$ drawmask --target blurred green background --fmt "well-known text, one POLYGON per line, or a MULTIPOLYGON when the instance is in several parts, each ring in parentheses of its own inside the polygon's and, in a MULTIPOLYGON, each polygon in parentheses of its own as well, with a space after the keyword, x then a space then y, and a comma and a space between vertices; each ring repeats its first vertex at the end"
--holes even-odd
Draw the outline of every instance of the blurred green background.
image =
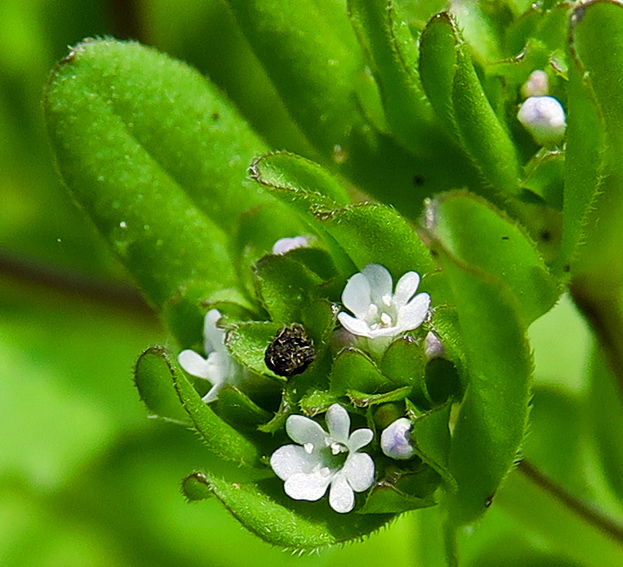
MULTIPOLYGON (((72 45, 84 38, 105 35, 138 39, 197 67, 224 90, 273 147, 313 156, 307 143, 289 119, 270 84, 235 25, 224 3, 218 0, 156 0, 139 3, 120 0, 0 0, 0 432, 0 566, 26 566, 313 565, 438 565, 440 560, 437 508, 416 512, 360 544, 300 558, 271 547, 243 530, 215 500, 187 505, 179 491, 180 479, 195 469, 207 468, 218 471, 219 466, 192 434, 177 426, 148 419, 131 382, 131 368, 138 354, 151 343, 168 341, 156 317, 132 289, 132 284, 62 187, 47 142, 40 103, 48 72, 72 45)), ((503 494, 480 524, 462 538, 465 565, 555 565, 563 550, 508 512, 504 504, 518 488, 510 479, 508 499, 503 494)), ((531 329, 537 365, 536 380, 542 392, 564 392, 571 403, 582 395, 588 333, 568 301, 564 301, 531 329)), ((531 449, 538 458, 539 446, 531 449)))

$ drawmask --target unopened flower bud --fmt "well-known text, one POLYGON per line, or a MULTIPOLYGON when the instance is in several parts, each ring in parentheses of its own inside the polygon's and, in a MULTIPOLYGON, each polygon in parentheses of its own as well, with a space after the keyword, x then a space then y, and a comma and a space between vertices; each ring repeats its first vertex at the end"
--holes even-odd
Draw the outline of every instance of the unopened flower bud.
POLYGON ((521 86, 521 93, 524 98, 543 96, 547 95, 549 91, 549 81, 547 73, 542 70, 534 70, 531 74, 526 82, 521 86))
POLYGON ((530 97, 521 106, 517 116, 519 120, 530 133, 538 144, 546 146, 559 144, 563 140, 566 127, 566 117, 564 109, 561 104, 556 98, 548 96, 541 96, 537 97, 530 97))
POLYGON ((446 352, 443 345, 435 333, 431 332, 428 332, 425 338, 424 346, 425 352, 426 357, 430 360, 436 358, 440 358, 444 356, 446 352))
POLYGON ((381 435, 381 448, 384 454, 391 458, 399 460, 406 460, 411 458, 416 453, 411 443, 410 436, 412 425, 411 421, 407 418, 399 418, 386 428, 381 435))

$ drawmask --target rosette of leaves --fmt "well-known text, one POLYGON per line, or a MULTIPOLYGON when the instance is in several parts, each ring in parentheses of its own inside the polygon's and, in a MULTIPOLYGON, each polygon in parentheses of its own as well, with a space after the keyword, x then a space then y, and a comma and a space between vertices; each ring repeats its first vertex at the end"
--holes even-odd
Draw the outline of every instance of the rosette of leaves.
POLYGON ((186 65, 139 44, 108 39, 84 40, 53 71, 45 93, 45 113, 60 172, 71 192, 169 327, 176 346, 148 348, 136 361, 135 382, 150 413, 191 427, 217 456, 256 471, 246 477, 235 469, 227 479, 205 470, 184 480, 184 493, 193 500, 216 496, 246 527, 273 544, 295 549, 312 549, 361 538, 403 512, 444 502, 448 520, 449 561, 453 561, 452 532, 484 515, 501 483, 517 461, 528 417, 532 363, 526 328, 551 308, 569 281, 587 302, 604 306, 606 278, 620 286, 623 263, 607 243, 618 242, 620 200, 619 119, 620 84, 606 79, 621 68, 623 8, 614 2, 528 4, 524 2, 463 3, 438 14, 434 3, 349 0, 347 12, 329 0, 320 12, 317 0, 229 0, 231 10, 290 115, 313 149, 309 157, 274 150, 211 82, 186 65), (284 427, 289 415, 321 416, 335 401, 346 407, 354 423, 373 429, 376 438, 366 450, 376 462, 375 484, 358 498, 355 510, 343 518, 324 502, 291 501, 268 465, 269 454, 288 441, 284 427), (417 271, 432 300, 431 318, 419 329, 399 337, 381 354, 347 342, 336 321, 345 281, 371 262, 385 266, 396 280, 409 271, 417 271), (245 381, 222 388, 215 403, 202 403, 205 385, 183 372, 175 360, 180 349, 201 351, 203 317, 212 307, 221 311, 228 352, 245 370, 245 381), (534 69, 546 69, 553 92, 568 109, 568 129, 564 146, 540 149, 516 120, 520 88, 534 69), (284 377, 266 367, 265 352, 283 329, 296 324, 314 345, 315 358, 304 371, 284 377), (378 445, 382 429, 403 415, 412 419, 415 458, 402 462, 383 456, 378 445), (278 255, 270 253, 277 239, 307 234, 310 245, 278 255), (431 330, 446 349, 443 359, 427 359, 422 338, 431 330), (615 31, 600 34, 602 24, 615 31))

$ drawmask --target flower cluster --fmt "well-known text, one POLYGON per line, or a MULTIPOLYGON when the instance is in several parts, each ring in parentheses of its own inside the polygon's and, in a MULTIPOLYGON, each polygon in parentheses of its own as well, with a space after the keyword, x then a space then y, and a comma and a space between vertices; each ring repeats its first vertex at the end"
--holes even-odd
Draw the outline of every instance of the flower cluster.
MULTIPOLYGON (((316 421, 301 415, 290 415, 286 422, 286 432, 295 443, 282 446, 271 455, 270 464, 276 475, 283 480, 286 494, 296 500, 317 501, 328 492, 330 507, 340 513, 348 513, 355 507, 355 493, 366 491, 373 485, 376 467, 371 455, 359 451, 373 441, 374 435, 372 429, 362 428, 350 433, 350 415, 344 407, 336 403, 327 410, 325 419, 328 432, 316 421)), ((338 318, 343 327, 352 334, 387 345, 389 341, 408 331, 418 328, 428 316, 431 300, 427 293, 416 294, 420 281, 419 274, 412 271, 402 275, 394 288, 391 273, 379 264, 369 264, 348 280, 342 295, 343 306, 351 312, 340 311, 338 318)), ((222 314, 213 308, 205 315, 204 332, 204 345, 205 357, 192 350, 183 350, 178 357, 180 365, 189 374, 210 381, 212 387, 203 399, 207 404, 217 399, 219 390, 227 383, 235 383, 242 374, 243 368, 230 357, 225 344, 225 331, 216 326, 222 314)), ((399 460, 410 459, 415 453, 410 441, 411 422, 406 418, 400 418, 382 432, 380 441, 381 449, 388 457, 399 460)), ((276 243, 273 253, 282 254, 294 248, 308 245, 304 236, 298 239, 283 239, 276 243)))

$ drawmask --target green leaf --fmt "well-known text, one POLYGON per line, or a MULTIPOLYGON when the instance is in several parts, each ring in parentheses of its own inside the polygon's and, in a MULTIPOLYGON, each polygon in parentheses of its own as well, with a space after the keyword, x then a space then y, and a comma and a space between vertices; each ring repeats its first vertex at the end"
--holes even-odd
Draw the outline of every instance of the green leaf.
POLYGON ((462 39, 452 16, 442 12, 431 19, 421 36, 420 75, 427 95, 436 112, 459 141, 487 181, 501 194, 514 194, 518 193, 519 164, 514 145, 504 125, 496 115, 485 93, 472 63, 470 51, 462 39))
POLYGON ((357 268, 361 269, 370 263, 380 263, 389 270, 395 281, 410 270, 423 274, 433 270, 434 264, 427 248, 406 220, 392 208, 381 204, 362 204, 334 210, 324 210, 318 209, 313 212, 326 231, 341 247, 349 256, 357 268))
POLYGON ((172 379, 173 373, 173 367, 165 347, 153 346, 143 352, 137 360, 134 371, 134 382, 139 392, 139 396, 150 412, 157 416, 187 424, 191 423, 176 392, 172 379))
POLYGON ((317 164, 300 156, 285 152, 278 152, 265 155, 255 160, 251 168, 251 176, 262 184, 270 187, 323 195, 339 205, 347 205, 352 202, 345 189, 335 177, 317 164))
POLYGON ((391 129, 406 146, 421 151, 427 139, 421 130, 425 127, 428 131, 428 124, 432 117, 431 109, 426 103, 415 65, 417 58, 416 40, 411 34, 406 24, 399 16, 395 8, 390 0, 376 0, 371 2, 362 0, 348 0, 348 8, 350 17, 360 42, 364 46, 368 60, 379 85, 387 120, 391 129))
POLYGON ((249 530, 271 544, 294 550, 309 550, 327 547, 353 540, 359 539, 377 530, 392 519, 393 514, 374 514, 370 515, 350 514, 347 521, 339 514, 330 509, 326 501, 314 503, 294 501, 288 498, 283 491, 282 482, 276 479, 271 479, 266 481, 231 483, 206 473, 195 473, 184 481, 184 490, 188 497, 195 500, 207 498, 213 495, 249 530))
POLYGON ((422 347, 409 337, 402 337, 392 343, 384 353, 380 367, 383 373, 395 386, 400 387, 408 386, 412 389, 410 395, 411 399, 420 407, 428 407, 430 401, 424 379, 425 361, 422 347))
POLYGON ((237 429, 251 432, 255 432, 259 426, 268 422, 272 417, 271 413, 261 408, 247 396, 244 392, 237 388, 227 384, 219 390, 218 397, 212 404, 215 412, 226 422, 237 429))
POLYGON ((273 379, 284 383, 285 378, 277 375, 267 368, 265 361, 266 350, 277 334, 282 325, 276 323, 252 321, 236 325, 227 332, 225 343, 232 356, 242 365, 256 373, 273 379))
POLYGON ((450 525, 456 526, 474 521, 485 512, 499 485, 512 467, 525 432, 530 394, 529 386, 532 370, 532 362, 525 334, 526 324, 519 315, 517 300, 501 282, 477 268, 462 263, 442 241, 439 246, 439 259, 452 287, 460 325, 470 379, 462 402, 453 434, 449 460, 449 469, 458 486, 457 490, 449 495, 448 508, 450 525))
POLYGON ((215 454, 224 459, 236 462, 243 465, 261 468, 265 466, 262 461, 260 453, 256 445, 216 415, 210 406, 204 402, 193 386, 183 373, 179 371, 173 366, 169 366, 170 370, 170 375, 178 395, 188 415, 192 421, 194 428, 200 435, 206 446, 215 454))
POLYGON ((274 322, 283 325, 290 324, 301 320, 301 309, 315 296, 316 288, 322 281, 319 277, 289 255, 267 255, 256 264, 255 271, 256 285, 263 304, 274 322))
POLYGON ((364 505, 358 512, 362 514, 397 513, 434 506, 438 503, 433 495, 440 482, 440 477, 429 467, 420 463, 416 471, 390 470, 386 477, 377 482, 367 497, 364 505))
POLYGON ((186 282, 203 282, 207 295, 217 289, 236 285, 235 277, 227 248, 228 240, 225 230, 229 231, 241 212, 251 206, 271 198, 261 194, 245 179, 247 163, 265 147, 241 119, 198 72, 153 50, 133 43, 102 40, 84 42, 75 47, 53 72, 45 97, 46 120, 60 170, 71 192, 141 286, 152 303, 159 307, 186 282), (230 167, 232 156, 239 156, 239 167, 230 167))
POLYGON ((568 158, 567 183, 565 202, 569 201, 568 209, 569 219, 565 226, 568 231, 565 261, 572 255, 574 245, 583 235, 584 243, 579 250, 579 255, 572 264, 572 272, 582 280, 578 284, 587 287, 585 294, 604 296, 619 288, 623 279, 623 263, 618 252, 623 237, 620 220, 623 209, 623 167, 620 157, 623 151, 623 114, 620 103, 623 92, 623 85, 611 78, 620 76, 623 71, 623 62, 620 56, 623 45, 623 7, 616 3, 606 2, 595 2, 576 8, 571 21, 571 46, 576 68, 571 76, 569 119, 569 142, 574 160, 568 158), (595 202, 592 201, 597 189, 600 193, 595 202), (586 228, 584 235, 579 233, 583 224, 586 228), (596 185, 601 176, 601 185, 596 185))
POLYGON ((451 443, 449 427, 450 415, 452 404, 448 403, 416 417, 412 415, 413 427, 411 433, 411 440, 417 455, 443 478, 449 485, 450 489, 456 489, 456 483, 449 469, 449 458, 451 443))
POLYGON ((342 207, 330 197, 334 192, 330 187, 331 180, 321 167, 289 154, 287 158, 273 162, 268 155, 256 161, 252 169, 252 176, 272 193, 299 213, 321 234, 337 266, 348 273, 352 269, 345 253, 359 269, 372 262, 384 264, 396 279, 408 271, 415 270, 424 273, 433 269, 434 265, 426 247, 403 217, 390 207, 380 204, 365 204, 342 207), (305 166, 305 176, 291 177, 289 164, 298 160, 305 166))
POLYGON ((352 348, 347 348, 340 352, 336 358, 333 367, 330 377, 331 392, 338 396, 344 395, 350 390, 354 390, 368 394, 374 394, 391 389, 391 383, 385 379, 378 367, 367 355, 360 351, 352 348))
POLYGON ((557 283, 531 242, 520 227, 508 219, 487 202, 466 192, 453 192, 437 199, 431 206, 431 221, 429 229, 433 237, 443 242, 444 247, 460 262, 489 274, 505 284, 517 299, 522 317, 527 325, 549 310, 557 300, 559 293, 557 283))

